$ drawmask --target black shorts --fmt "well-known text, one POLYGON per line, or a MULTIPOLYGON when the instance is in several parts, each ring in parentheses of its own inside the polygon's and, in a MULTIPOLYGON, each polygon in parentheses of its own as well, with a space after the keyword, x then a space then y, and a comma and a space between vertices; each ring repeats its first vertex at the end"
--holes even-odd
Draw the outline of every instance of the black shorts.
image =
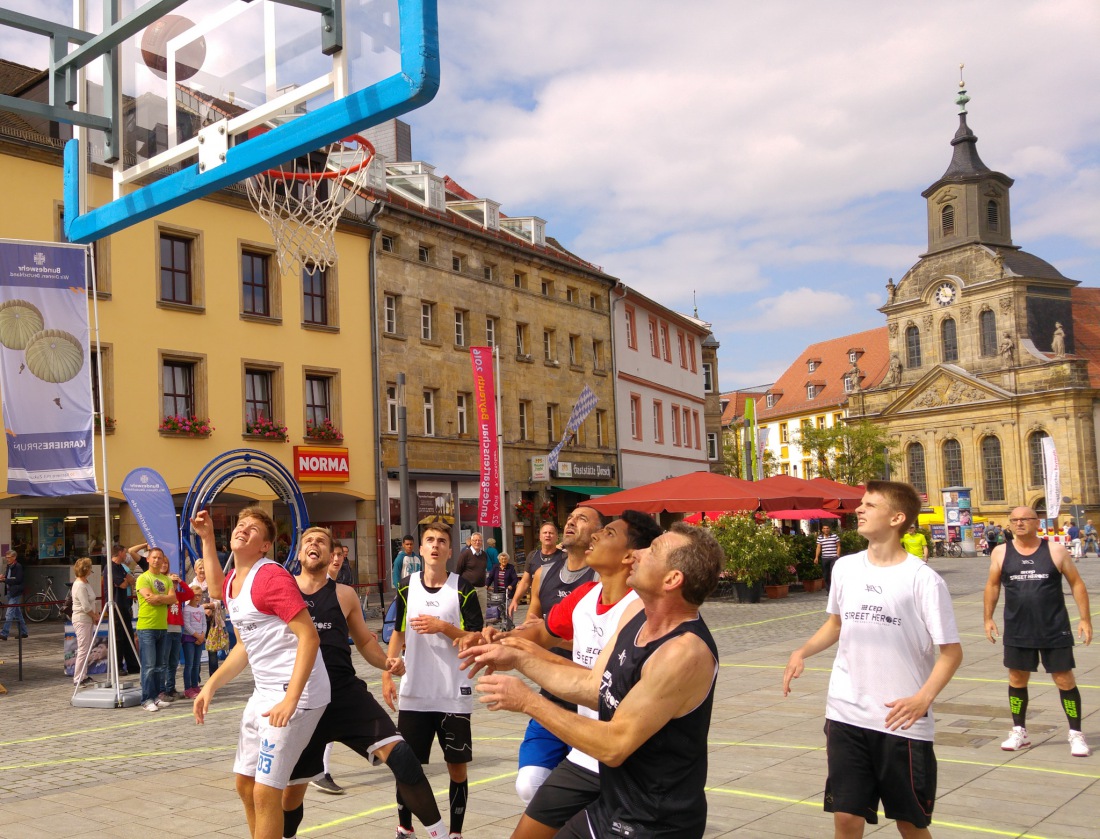
POLYGON ((598 798, 600 793, 600 775, 567 759, 561 761, 541 785, 526 808, 525 815, 546 826, 560 828, 574 816, 598 798))
POLYGON ((918 829, 927 827, 931 820, 936 793, 937 767, 932 742, 912 739, 827 720, 824 728, 827 740, 828 777, 826 784, 824 808, 826 812, 842 812, 862 817, 870 824, 878 824, 877 810, 880 799, 888 819, 912 823, 918 829))
POLYGON ((1006 668, 1015 670, 1037 672, 1040 659, 1047 673, 1055 673, 1069 671, 1075 669, 1075 662, 1072 646, 1049 648, 1029 648, 1004 645, 1003 662, 1006 668))
POLYGON ((302 783, 322 775, 324 750, 328 743, 337 742, 344 744, 376 765, 380 762, 372 753, 379 748, 402 739, 390 716, 371 694, 363 682, 357 680, 352 684, 333 689, 331 702, 326 708, 308 744, 302 753, 291 775, 291 783, 302 783))
POLYGON ((464 764, 472 761, 471 715, 428 711, 399 711, 397 727, 421 764, 429 764, 433 735, 437 739, 443 753, 444 761, 449 764, 464 764))

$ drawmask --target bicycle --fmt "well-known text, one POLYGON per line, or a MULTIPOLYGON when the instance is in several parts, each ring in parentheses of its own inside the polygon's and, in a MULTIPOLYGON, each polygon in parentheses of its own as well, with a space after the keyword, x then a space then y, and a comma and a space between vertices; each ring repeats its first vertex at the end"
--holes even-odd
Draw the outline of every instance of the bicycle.
POLYGON ((34 623, 43 622, 49 619, 55 619, 61 615, 60 608, 57 602, 59 599, 52 587, 53 577, 48 575, 45 589, 33 595, 28 599, 24 601, 24 607, 26 618, 34 623))
POLYGON ((962 546, 960 542, 949 542, 946 547, 946 554, 951 557, 958 558, 962 557, 962 546))

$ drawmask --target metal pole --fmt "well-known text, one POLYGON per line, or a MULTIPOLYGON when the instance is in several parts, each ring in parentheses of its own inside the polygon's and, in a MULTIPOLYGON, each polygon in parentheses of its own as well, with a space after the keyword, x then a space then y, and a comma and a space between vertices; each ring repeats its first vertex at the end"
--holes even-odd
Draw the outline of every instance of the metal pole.
POLYGON ((413 535, 415 541, 419 541, 413 530, 413 524, 414 520, 411 508, 411 494, 409 482, 409 477, 407 443, 407 414, 405 384, 406 378, 404 373, 397 373, 397 379, 398 451, 402 536, 413 535))

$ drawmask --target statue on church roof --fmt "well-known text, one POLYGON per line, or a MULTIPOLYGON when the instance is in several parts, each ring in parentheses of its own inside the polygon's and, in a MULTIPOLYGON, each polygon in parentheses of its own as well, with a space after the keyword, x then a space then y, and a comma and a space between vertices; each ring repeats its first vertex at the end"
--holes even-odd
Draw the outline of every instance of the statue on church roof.
POLYGON ((1003 340, 1000 345, 998 352, 1004 362, 1010 366, 1014 363, 1014 352, 1015 354, 1014 342, 1011 333, 1005 331, 1003 340))
POLYGON ((894 302, 896 291, 896 286, 893 281, 892 277, 890 277, 886 285, 887 295, 887 304, 891 304, 894 302))
POLYGON ((1065 334, 1061 322, 1056 322, 1055 329, 1052 340, 1051 350, 1055 358, 1064 358, 1066 354, 1065 349, 1065 334))
POLYGON ((902 364, 898 356, 895 352, 890 358, 886 380, 886 385, 896 385, 900 384, 902 376, 902 364))

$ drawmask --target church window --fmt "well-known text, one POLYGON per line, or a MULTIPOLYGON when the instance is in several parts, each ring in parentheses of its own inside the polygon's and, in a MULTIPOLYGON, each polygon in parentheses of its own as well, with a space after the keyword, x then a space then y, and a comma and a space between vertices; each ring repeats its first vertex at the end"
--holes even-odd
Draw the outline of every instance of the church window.
POLYGON ((1038 430, 1029 435, 1028 440, 1029 468, 1029 486, 1043 486, 1045 481, 1043 446, 1043 439, 1049 436, 1046 431, 1038 430))
POLYGON ((987 224, 990 231, 999 231, 999 206, 997 202, 992 199, 988 201, 986 208, 987 224))
POLYGON ((907 327, 905 335, 906 343, 906 366, 911 369, 922 367, 920 331, 915 325, 907 327))
POLYGON ((981 311, 979 318, 980 346, 980 352, 983 357, 992 357, 997 355, 996 318, 995 313, 989 309, 981 311))
POLYGON ((1002 454, 1000 440, 994 436, 986 436, 981 443, 982 466, 985 498, 991 501, 1003 501, 1005 496, 1002 454))
POLYGON ((942 235, 945 237, 954 235, 955 231, 954 205, 948 204, 941 209, 941 221, 942 235))
POLYGON ((944 442, 942 447, 943 463, 943 472, 944 486, 949 487, 963 485, 961 444, 955 439, 949 439, 944 442))
POLYGON ((955 362, 959 359, 956 323, 952 318, 946 318, 941 325, 942 351, 943 362, 955 362))
POLYGON ((918 443, 913 443, 906 449, 906 458, 909 483, 916 489, 918 493, 925 494, 927 489, 925 466, 925 455, 923 446, 918 443))

